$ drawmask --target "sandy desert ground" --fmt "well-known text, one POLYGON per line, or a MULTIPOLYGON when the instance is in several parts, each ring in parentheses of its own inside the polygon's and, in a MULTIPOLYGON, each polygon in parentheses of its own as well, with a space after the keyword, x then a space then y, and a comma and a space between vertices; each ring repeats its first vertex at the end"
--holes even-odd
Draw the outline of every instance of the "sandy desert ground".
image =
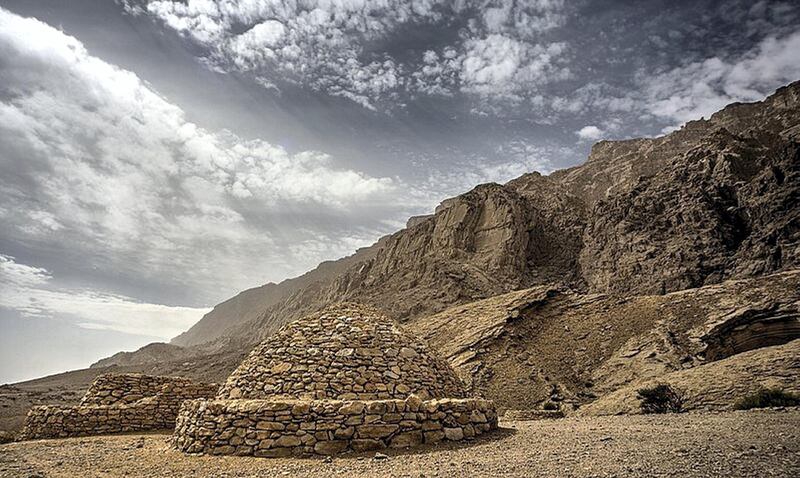
POLYGON ((386 458, 375 458, 373 454, 353 455, 327 459, 263 459, 239 457, 188 456, 171 449, 168 434, 125 435, 11 443, 0 446, 0 477, 182 477, 330 476, 357 477, 399 476, 403 477, 562 476, 570 477, 677 476, 697 477, 800 476, 800 408, 782 410, 712 413, 695 413, 655 416, 578 417, 555 420, 501 422, 502 430, 468 444, 436 446, 413 451, 386 450, 386 458))

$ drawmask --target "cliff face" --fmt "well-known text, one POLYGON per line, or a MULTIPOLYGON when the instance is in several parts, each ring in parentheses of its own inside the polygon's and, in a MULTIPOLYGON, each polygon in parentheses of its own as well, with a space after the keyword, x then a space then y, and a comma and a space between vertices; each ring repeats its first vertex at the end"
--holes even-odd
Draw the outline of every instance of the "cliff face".
POLYGON ((262 316, 232 334, 251 344, 253 338, 262 339, 284 324, 329 303, 345 300, 359 301, 379 307, 400 321, 440 311, 454 304, 465 303, 539 284, 564 283, 580 288, 583 283, 578 266, 584 210, 582 204, 549 179, 538 175, 530 175, 508 185, 486 184, 442 204, 433 216, 388 237, 373 258, 352 266, 329 283, 315 283, 290 295, 283 301, 267 309, 262 316))
POLYGON ((327 283, 314 283, 291 294, 233 335, 265 337, 280 325, 332 301, 357 300, 379 306, 400 320, 424 316, 451 306, 541 284, 563 284, 580 291, 622 294, 664 293, 740 277, 750 277, 800 266, 799 252, 800 190, 798 135, 800 131, 800 83, 794 83, 760 103, 731 105, 707 119, 691 122, 676 132, 658 138, 599 142, 586 164, 549 175, 527 174, 504 185, 486 184, 442 203, 433 216, 414 219, 408 228, 388 237, 373 257, 348 268, 327 283))
POLYGON ((797 143, 767 133, 755 138, 735 135, 724 129, 713 131, 691 150, 674 159, 669 165, 652 176, 642 179, 629 191, 598 202, 589 218, 580 257, 582 270, 591 290, 626 294, 670 292, 717 282, 730 277, 746 277, 773 272, 800 264, 798 253, 800 234, 800 148, 797 143))
POLYGON ((797 113, 800 108, 800 81, 777 90, 762 102, 731 104, 708 118, 689 122, 680 129, 664 136, 653 138, 644 138, 616 141, 600 141, 593 146, 587 162, 578 166, 553 172, 550 177, 585 202, 590 209, 598 202, 633 189, 641 179, 653 176, 678 158, 704 141, 708 135, 719 129, 724 129, 737 136, 757 137, 766 132, 797 143, 800 136, 800 120, 797 113))
POLYGON ((335 301, 356 300, 380 307, 399 321, 425 316, 452 306, 538 285, 559 284, 577 291, 621 294, 664 293, 740 277, 749 277, 797 267, 800 263, 799 137, 800 133, 800 82, 779 90, 761 103, 730 105, 707 120, 695 121, 661 138, 598 142, 585 164, 545 176, 529 173, 504 185, 486 184, 442 203, 434 215, 414 218, 407 227, 350 257, 325 264, 298 278, 248 291, 220 305, 173 343, 190 347, 215 341, 215 349, 252 345, 286 323, 335 301))
POLYGON ((591 205, 579 262, 584 276, 592 291, 626 294, 670 292, 717 282, 726 278, 753 276, 799 266, 800 224, 800 86, 796 82, 760 103, 732 105, 713 115, 709 120, 692 122, 681 130, 661 138, 623 142, 619 145, 609 142, 600 143, 585 166, 562 174, 561 183, 579 193, 591 205), (607 184, 608 171, 615 171, 619 181, 599 195, 596 184, 607 184))

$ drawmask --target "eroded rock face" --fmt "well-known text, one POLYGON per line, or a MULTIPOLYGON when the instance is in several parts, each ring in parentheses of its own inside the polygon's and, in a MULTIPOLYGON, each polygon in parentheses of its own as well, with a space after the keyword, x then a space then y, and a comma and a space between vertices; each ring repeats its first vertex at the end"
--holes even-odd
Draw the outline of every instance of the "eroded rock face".
MULTIPOLYGON (((771 304, 795 304, 800 298, 800 271, 791 271, 758 278, 726 281, 721 283, 662 295, 628 297, 594 294, 588 295, 565 289, 534 287, 451 308, 434 315, 411 320, 406 326, 450 362, 471 391, 493 400, 498 409, 538 409, 547 401, 560 404, 563 411, 587 404, 635 381, 652 380, 675 371, 701 366, 709 360, 709 345, 702 338, 722 323, 734 324, 720 313, 748 310, 757 304, 775 318, 790 315, 787 308, 771 304)), ((740 352, 750 346, 762 346, 793 337, 791 330, 775 328, 755 336, 747 330, 736 351, 740 352)), ((792 371, 777 369, 763 372, 762 380, 785 376, 792 371)), ((788 362, 774 362, 782 366, 788 362)))
POLYGON ((736 401, 763 388, 779 388, 787 392, 796 393, 800 392, 800 368, 798 368, 798 356, 800 356, 800 340, 795 340, 783 345, 757 349, 746 352, 704 365, 663 375, 656 380, 640 380, 619 389, 580 409, 579 415, 608 415, 641 413, 636 393, 638 389, 664 383, 682 392, 684 396, 684 409, 689 410, 727 410, 732 408, 736 401))
POLYGON ((748 277, 800 267, 800 99, 800 82, 779 90, 763 102, 730 105, 706 120, 690 122, 680 130, 660 138, 597 143, 587 164, 552 175, 585 200, 590 208, 580 259, 582 273, 592 291, 626 294, 663 293, 720 282, 727 278, 748 277))
MULTIPOLYGON (((232 374, 220 390, 219 397, 231 399, 273 399, 277 398, 354 400, 405 399, 413 394, 424 398, 460 398, 465 396, 463 385, 447 363, 430 353, 427 346, 402 330, 390 319, 371 308, 354 304, 342 304, 289 324, 253 350, 250 355, 232 374)), ((364 408, 363 404, 356 402, 350 406, 364 408)))
POLYGON ((712 361, 723 359, 742 352, 764 347, 784 344, 800 337, 800 312, 797 304, 772 304, 766 307, 746 307, 727 315, 717 322, 702 339, 707 345, 705 356, 707 360, 712 361))
POLYGON ((621 294, 659 294, 718 282, 730 278, 757 276, 800 266, 800 101, 800 83, 795 83, 759 103, 731 105, 708 119, 691 122, 678 131, 659 138, 599 142, 585 164, 545 176, 529 173, 504 185, 488 184, 443 202, 433 216, 412 220, 409 227, 382 240, 375 248, 374 255, 340 270, 331 278, 299 287, 265 309, 260 318, 230 330, 229 335, 248 345, 251 338, 263 339, 284 323, 341 300, 354 300, 382 307, 400 321, 438 312, 448 307, 538 285, 561 284, 578 291, 621 294))
POLYGON ((592 290, 629 294, 664 293, 718 282, 727 278, 764 274, 800 265, 797 242, 800 235, 800 145, 768 134, 753 138, 736 136, 726 130, 715 130, 697 146, 654 175, 643 179, 629 192, 598 202, 589 218, 580 259, 581 269, 592 290))

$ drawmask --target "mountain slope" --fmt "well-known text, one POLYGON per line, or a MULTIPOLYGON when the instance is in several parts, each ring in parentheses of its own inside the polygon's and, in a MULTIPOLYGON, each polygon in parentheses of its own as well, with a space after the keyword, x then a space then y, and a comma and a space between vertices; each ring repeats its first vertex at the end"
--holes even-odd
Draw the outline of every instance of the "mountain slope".
POLYGON ((298 277, 285 280, 278 284, 271 283, 244 291, 217 305, 190 329, 174 338, 170 344, 187 347, 210 343, 229 334, 232 328, 257 318, 268 308, 283 299, 289 294, 312 283, 328 281, 349 267, 372 258, 381 246, 382 239, 372 246, 360 249, 352 255, 335 261, 327 261, 320 264, 314 269, 298 277))
MULTIPOLYGON (((493 399, 500 408, 523 409, 534 408, 546 400, 562 402, 567 409, 588 403, 634 380, 645 380, 712 361, 705 353, 721 339, 709 342, 707 331, 717 329, 724 320, 735 322, 739 331, 748 323, 760 333, 751 336, 747 347, 740 351, 789 342, 800 337, 800 269, 759 278, 727 281, 719 284, 661 295, 623 297, 603 294, 587 294, 546 286, 517 291, 449 309, 437 314, 411 320, 406 325, 447 359, 473 391, 493 399), (763 308, 763 314, 742 314, 742 308, 763 308), (788 327, 774 319, 788 315, 795 327, 788 327)), ((800 366, 792 370, 775 370, 776 375, 786 374, 800 380, 800 366)))
POLYGON ((684 400, 684 407, 688 410, 722 410, 731 409, 737 400, 762 388, 777 388, 792 393, 800 393, 800 366, 797 361, 800 354, 800 340, 795 340, 784 345, 762 348, 750 351, 716 362, 685 370, 668 373, 656 380, 638 380, 588 405, 580 410, 580 415, 612 415, 641 413, 636 393, 639 388, 651 387, 657 383, 665 383, 682 392, 684 400))
POLYGON ((258 318, 230 329, 230 338, 240 346, 253 344, 276 330, 281 325, 334 301, 356 300, 380 307, 400 321, 442 311, 447 307, 537 285, 557 283, 579 291, 626 294, 664 293, 718 282, 730 278, 753 276, 800 267, 800 146, 800 83, 794 83, 759 103, 730 105, 707 120, 692 121, 682 129, 660 138, 598 142, 586 164, 546 176, 527 174, 504 185, 486 184, 442 203, 433 216, 415 220, 413 225, 384 239, 372 257, 345 269, 329 280, 314 282, 293 291, 263 311, 258 318))
MULTIPOLYGON (((433 342, 452 337, 442 351, 457 366, 474 366, 477 359, 493 378, 471 371, 481 392, 509 406, 534 406, 554 391, 582 404, 633 379, 702 363, 695 349, 684 349, 680 338, 658 361, 626 360, 623 344, 643 341, 643 347, 672 340, 689 324, 700 325, 726 304, 720 298, 701 305, 684 302, 685 311, 666 314, 659 307, 673 292, 696 288, 702 298, 724 280, 765 277, 753 287, 778 301, 794 297, 779 272, 800 269, 800 81, 779 90, 763 102, 730 105, 707 120, 695 121, 661 138, 598 142, 585 164, 545 176, 533 172, 504 184, 486 184, 443 202, 432 215, 413 218, 404 229, 347 258, 327 263, 296 279, 248 291, 220 305, 174 343, 189 346, 179 365, 151 363, 151 370, 222 375, 233 368, 246 351, 285 324, 334 302, 349 300, 376 306, 393 318, 406 322, 433 342), (495 350, 474 344, 454 354, 446 347, 463 347, 473 339, 449 334, 448 322, 484 341, 494 333, 511 333, 504 323, 483 330, 486 318, 501 315, 465 312, 495 302, 504 311, 510 297, 533 305, 522 316, 540 307, 551 322, 521 321, 516 327, 521 343, 540 343, 530 366, 539 369, 535 376, 495 350), (559 321, 573 312, 584 319, 571 325, 594 338, 581 347, 559 321), (567 356, 548 344, 562 339, 569 341, 568 350, 585 348, 579 357, 567 356), (462 315, 451 312, 467 306, 462 315), (680 315, 692 311, 691 320, 680 315)), ((758 299, 744 289, 734 288, 735 301, 758 299)), ((126 356, 126 363, 140 363, 126 356)))

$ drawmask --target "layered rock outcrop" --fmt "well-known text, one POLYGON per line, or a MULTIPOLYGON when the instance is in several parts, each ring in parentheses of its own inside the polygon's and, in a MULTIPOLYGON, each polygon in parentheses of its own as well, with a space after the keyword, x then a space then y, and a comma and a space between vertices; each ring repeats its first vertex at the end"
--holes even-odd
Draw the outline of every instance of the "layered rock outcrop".
POLYGON ((256 348, 226 382, 215 400, 186 401, 178 416, 174 437, 174 445, 184 452, 197 453, 249 455, 266 457, 317 454, 327 455, 351 451, 361 451, 391 447, 407 447, 447 440, 468 438, 497 428, 497 414, 491 401, 465 397, 464 385, 444 361, 432 355, 427 348, 374 309, 354 304, 341 304, 288 325, 256 348))
POLYGON ((710 326, 708 331, 701 339, 707 346, 704 353, 707 360, 712 361, 723 359, 740 353, 759 348, 787 343, 800 337, 800 302, 793 304, 772 303, 762 307, 754 306, 748 306, 737 310, 724 316, 710 326))
MULTIPOLYGON (((411 320, 404 326, 424 340, 451 364, 471 391, 493 400, 498 410, 540 409, 544 402, 552 402, 568 413, 635 381, 653 380, 676 371, 694 368, 720 358, 719 354, 734 346, 734 357, 750 347, 761 347, 787 342, 794 338, 795 303, 800 300, 800 271, 791 271, 758 278, 726 281, 718 284, 661 295, 626 297, 596 294, 588 295, 569 290, 543 286, 513 292, 469 304, 452 307, 438 314, 411 320)), ((775 370, 761 369, 761 380, 766 381, 796 374, 800 363, 774 362, 775 370)))

